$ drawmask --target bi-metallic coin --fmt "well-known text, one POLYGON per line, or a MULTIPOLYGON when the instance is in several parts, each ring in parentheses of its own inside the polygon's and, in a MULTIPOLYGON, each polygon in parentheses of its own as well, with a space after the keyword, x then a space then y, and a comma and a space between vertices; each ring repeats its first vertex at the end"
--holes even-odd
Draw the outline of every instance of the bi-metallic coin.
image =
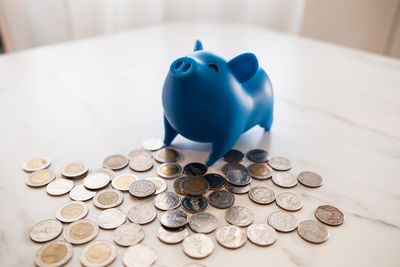
POLYGON ((172 162, 167 162, 169 163, 164 163, 159 166, 157 173, 159 176, 168 179, 172 179, 177 177, 181 175, 182 173, 182 168, 178 163, 172 162))
POLYGON ((155 160, 161 163, 171 162, 175 162, 178 161, 179 157, 179 152, 174 149, 170 148, 164 148, 160 150, 159 150, 155 157, 155 160))
POLYGON ((256 179, 263 180, 271 178, 273 173, 273 170, 269 167, 263 164, 259 163, 254 163, 250 165, 247 168, 248 171, 251 176, 256 179))
POLYGON ((146 178, 144 179, 150 181, 155 185, 156 189, 156 190, 154 194, 157 195, 167 190, 167 184, 165 180, 157 177, 149 177, 151 178, 146 178))
POLYGON ((99 231, 99 227, 96 223, 92 221, 87 219, 82 219, 84 220, 79 220, 74 222, 67 226, 66 230, 64 232, 64 239, 70 243, 76 245, 83 244, 88 242, 92 240, 97 236, 99 231))
POLYGON ((36 171, 32 173, 31 173, 25 182, 28 186, 35 187, 41 187, 46 185, 53 181, 56 177, 56 175, 53 171, 46 169, 42 170, 36 171))
POLYGON ((115 154, 115 155, 108 156, 108 157, 104 159, 103 164, 104 167, 113 170, 119 170, 124 168, 128 165, 129 161, 127 157, 123 155, 119 154, 115 154))
POLYGON ((40 247, 34 257, 34 261, 37 266, 56 267, 65 265, 71 259, 73 254, 73 250, 72 245, 66 242, 57 240, 49 243, 47 243, 40 247))
POLYGON ((123 191, 128 191, 131 184, 139 179, 136 175, 128 173, 124 173, 126 174, 121 174, 116 176, 112 181, 112 187, 118 190, 123 191))
POLYGON ((48 168, 50 166, 51 162, 49 158, 45 157, 39 157, 30 160, 24 163, 22 167, 24 171, 28 172, 32 172, 37 171, 48 168))
POLYGON ((117 250, 115 246, 111 242, 103 240, 99 240, 91 243, 85 247, 81 255, 80 260, 83 265, 87 267, 101 267, 106 266, 112 263, 116 259, 117 255, 117 250))
POLYGON ((107 189, 100 191, 94 196, 93 200, 93 204, 97 207, 101 209, 106 209, 115 207, 121 204, 124 198, 122 193, 118 190, 112 189, 107 189))
POLYGON ((85 217, 88 213, 88 209, 87 205, 83 202, 77 201, 72 201, 67 203, 66 203, 59 207, 56 213, 56 218, 62 222, 67 223, 73 222, 81 219, 85 217))
POLYGON ((88 165, 84 162, 80 161, 72 161, 74 162, 69 162, 69 163, 65 165, 61 171, 62 176, 66 177, 67 178, 82 178, 88 173, 89 169, 88 165))
POLYGON ((133 170, 137 172, 144 172, 149 170, 153 167, 154 163, 152 157, 148 156, 140 155, 138 155, 131 158, 130 157, 129 167, 133 170))
POLYGON ((188 179, 183 180, 181 186, 182 191, 187 195, 192 196, 201 196, 205 194, 208 190, 209 189, 209 185, 207 181, 204 178, 200 177, 188 177, 188 179))

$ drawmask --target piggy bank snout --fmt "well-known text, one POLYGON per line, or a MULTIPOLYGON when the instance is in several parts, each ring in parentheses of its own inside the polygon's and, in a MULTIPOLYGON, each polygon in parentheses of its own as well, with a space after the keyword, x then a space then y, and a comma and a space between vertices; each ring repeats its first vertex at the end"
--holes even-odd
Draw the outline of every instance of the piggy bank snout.
POLYGON ((170 72, 173 76, 178 77, 185 77, 189 75, 195 70, 197 63, 195 60, 189 57, 184 57, 176 59, 171 65, 170 68, 170 72))

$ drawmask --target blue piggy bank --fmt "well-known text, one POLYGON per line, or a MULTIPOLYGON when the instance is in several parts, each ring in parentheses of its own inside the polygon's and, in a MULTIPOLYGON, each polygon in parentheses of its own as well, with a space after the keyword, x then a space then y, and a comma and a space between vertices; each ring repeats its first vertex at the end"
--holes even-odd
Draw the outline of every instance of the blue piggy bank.
POLYGON ((269 78, 265 71, 259 66, 256 56, 251 53, 242 53, 231 60, 227 61, 215 54, 204 50, 200 41, 196 41, 194 52, 187 56, 176 59, 171 65, 163 86, 162 101, 164 112, 164 120, 165 134, 164 141, 165 145, 170 145, 178 133, 185 137, 194 141, 212 143, 212 150, 205 164, 211 166, 232 148, 242 134, 256 125, 259 125, 267 131, 271 127, 273 120, 273 89, 269 78))

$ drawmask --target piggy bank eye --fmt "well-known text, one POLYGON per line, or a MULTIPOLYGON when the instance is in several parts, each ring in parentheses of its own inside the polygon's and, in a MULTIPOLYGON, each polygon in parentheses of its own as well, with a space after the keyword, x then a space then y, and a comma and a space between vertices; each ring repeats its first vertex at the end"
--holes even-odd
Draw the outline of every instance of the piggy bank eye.
POLYGON ((218 72, 219 72, 219 69, 217 65, 212 63, 211 63, 207 65, 213 68, 218 72))

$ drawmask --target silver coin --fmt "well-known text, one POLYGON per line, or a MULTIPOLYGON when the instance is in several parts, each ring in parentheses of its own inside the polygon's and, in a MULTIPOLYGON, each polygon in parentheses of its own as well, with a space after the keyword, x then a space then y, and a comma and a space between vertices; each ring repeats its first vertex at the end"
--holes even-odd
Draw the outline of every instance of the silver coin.
POLYGON ((55 196, 63 195, 67 193, 74 187, 74 183, 73 181, 61 178, 62 179, 56 179, 51 182, 46 186, 46 190, 48 194, 55 196))
POLYGON ((88 170, 89 172, 89 168, 88 166, 85 162, 79 161, 74 161, 67 164, 62 168, 61 172, 62 176, 69 178, 80 178, 87 174, 88 170))
POLYGON ((333 226, 337 226, 343 224, 344 220, 344 215, 340 210, 335 207, 328 205, 322 205, 317 208, 314 213, 315 217, 321 222, 328 225, 333 226))
POLYGON ((121 210, 117 208, 111 208, 109 209, 104 210, 98 214, 97 219, 98 224, 101 228, 106 229, 114 229, 126 222, 127 216, 122 210, 121 210))
POLYGON ((115 207, 121 204, 124 198, 122 193, 118 190, 112 189, 107 189, 100 191, 94 196, 93 200, 93 204, 97 207, 102 209, 106 209, 115 207))
POLYGON ((210 233, 214 231, 218 226, 218 220, 213 214, 206 212, 200 212, 195 214, 190 217, 189 226, 190 229, 195 232, 200 233, 210 233))
POLYGON ((124 168, 128 165, 129 161, 127 157, 123 155, 119 154, 115 154, 115 155, 108 156, 108 157, 104 159, 103 164, 104 167, 113 170, 119 170, 124 168))
POLYGON ((241 164, 237 163, 228 163, 224 165, 223 165, 221 169, 221 170, 226 176, 230 171, 235 170, 239 170, 245 172, 247 172, 247 168, 241 164))
POLYGON ((161 225, 170 229, 176 229, 182 227, 186 225, 188 220, 187 215, 183 211, 177 210, 170 210, 166 212, 161 216, 160 221, 161 225))
POLYGON ((171 162, 175 162, 178 161, 179 157, 180 157, 179 152, 174 149, 170 148, 164 148, 159 151, 158 152, 155 157, 155 160, 161 163, 171 162))
POLYGON ((306 220, 304 221, 303 221, 298 224, 297 231, 300 237, 309 242, 317 244, 325 242, 328 238, 329 237, 329 233, 326 227, 322 224, 316 221, 312 220, 306 220))
POLYGON ((102 240, 98 240, 100 241, 95 241, 91 243, 84 248, 80 258, 81 263, 85 266, 90 267, 101 267, 106 266, 112 263, 116 259, 117 255, 117 250, 114 244, 108 241, 102 240))
POLYGON ((156 151, 160 149, 164 146, 164 144, 161 139, 157 138, 149 138, 142 141, 142 147, 147 150, 154 151, 156 151))
POLYGON ((182 203, 181 204, 183 209, 188 212, 191 213, 196 213, 201 212, 207 209, 208 207, 208 203, 207 198, 203 196, 201 197, 191 197, 187 196, 182 199, 182 203))
POLYGON ((184 170, 185 174, 189 176, 202 176, 207 172, 208 168, 207 166, 202 163, 197 162, 193 162, 185 165, 184 170))
POLYGON ((241 151, 234 149, 230 149, 222 158, 223 160, 227 162, 231 162, 236 163, 242 161, 244 157, 244 155, 241 151))
POLYGON ((156 188, 156 190, 154 194, 157 195, 167 190, 167 184, 165 180, 157 177, 152 177, 150 178, 149 178, 144 179, 150 181, 154 184, 156 188))
POLYGON ((28 172, 32 172, 37 171, 48 168, 50 166, 51 162, 49 158, 45 157, 40 157, 32 159, 24 163, 22 167, 24 171, 28 172))
POLYGON ((99 169, 91 171, 84 179, 83 182, 84 186, 88 189, 95 190, 103 188, 108 185, 110 181, 114 178, 114 174, 111 170, 102 168, 104 169, 99 169))
POLYGON ((59 207, 56 213, 56 218, 62 222, 67 223, 69 223, 83 218, 88 214, 88 210, 89 210, 87 206, 84 202, 75 201, 71 201, 71 202, 66 203, 59 207))
POLYGON ((139 155, 131 158, 130 157, 129 167, 133 170, 139 172, 144 172, 149 170, 153 167, 154 163, 152 157, 140 155, 139 155))
POLYGON ((187 236, 184 240, 183 239, 182 246, 184 253, 190 257, 198 259, 204 258, 208 256, 214 251, 215 247, 215 246, 211 239, 207 236, 203 234, 193 234, 189 236, 187 236))
POLYGON ((32 173, 31 173, 25 182, 28 186, 35 187, 41 187, 46 185, 53 181, 56 177, 56 175, 53 171, 46 169, 42 170, 36 171, 32 173))
POLYGON ((259 204, 269 204, 275 201, 275 194, 272 190, 267 187, 260 186, 256 186, 256 187, 251 188, 248 195, 251 200, 259 204))
POLYGON ((94 222, 90 220, 86 219, 82 220, 79 220, 74 222, 67 226, 66 230, 64 232, 64 239, 70 243, 75 245, 82 244, 86 243, 92 240, 98 235, 99 229, 98 225, 94 222))
POLYGON ((282 171, 286 171, 290 169, 291 169, 292 166, 290 161, 288 159, 281 157, 273 157, 268 160, 268 165, 275 170, 282 171))
POLYGON ((231 170, 233 171, 229 171, 226 177, 227 182, 235 186, 244 186, 250 184, 251 180, 252 181, 251 177, 247 171, 246 172, 238 170, 231 170))
POLYGON ((262 149, 255 149, 248 151, 246 155, 248 159, 254 162, 259 163, 263 163, 268 161, 269 160, 269 156, 268 152, 262 149))
POLYGON ((168 163, 164 163, 159 166, 157 173, 159 176, 164 178, 171 179, 175 178, 181 175, 182 173, 182 167, 177 163, 171 162, 173 163, 169 162, 168 163))
POLYGON ((299 173, 297 177, 298 181, 303 185, 308 187, 315 188, 320 186, 323 184, 323 180, 321 176, 318 174, 314 172, 309 171, 306 171, 299 173))
POLYGON ((253 243, 261 246, 265 246, 273 244, 277 239, 276 231, 273 228, 266 224, 251 224, 247 229, 247 236, 249 240, 253 243))
POLYGON ((155 186, 151 181, 143 180, 138 180, 131 184, 131 185, 129 188, 129 193, 133 196, 140 198, 142 198, 147 197, 151 195, 156 191, 156 187, 155 186))
POLYGON ((53 219, 49 219, 40 222, 34 225, 31 229, 29 235, 31 239, 32 240, 36 242, 47 242, 54 239, 60 235, 63 229, 62 223, 60 221, 53 219))
POLYGON ((181 202, 181 198, 176 194, 171 192, 164 192, 154 197, 153 202, 154 206, 159 209, 164 211, 169 210, 175 209, 180 206, 181 202))
POLYGON ((227 183, 225 186, 226 189, 235 194, 244 194, 248 193, 251 188, 251 186, 250 184, 243 186, 235 186, 231 184, 227 183))
POLYGON ((281 208, 285 210, 291 211, 295 211, 300 210, 303 206, 302 202, 300 198, 297 194, 289 192, 282 192, 276 196, 276 204, 281 208))
POLYGON ((225 218, 230 224, 242 227, 248 226, 249 225, 253 222, 254 218, 253 212, 249 209, 243 206, 234 206, 225 211, 225 218))
POLYGON ((151 266, 157 259, 156 251, 150 246, 145 244, 135 244, 137 245, 130 246, 124 253, 122 257, 122 261, 125 266, 151 266))
POLYGON ((183 195, 185 194, 182 189, 181 186, 182 182, 190 177, 184 176, 182 177, 180 177, 176 179, 175 180, 173 184, 174 191, 179 194, 183 195))
POLYGON ((251 176, 256 179, 263 180, 271 178, 273 173, 273 170, 269 167, 263 164, 259 163, 255 163, 250 165, 246 168, 251 176))
POLYGON ((296 176, 289 172, 274 172, 272 179, 273 183, 281 187, 285 188, 289 188, 293 187, 297 185, 297 180, 296 176))
POLYGON ((129 152, 128 157, 129 159, 133 158, 137 156, 146 156, 152 158, 152 154, 147 150, 143 149, 135 149, 137 150, 133 150, 129 152))
POLYGON ((218 190, 222 188, 226 183, 225 178, 221 175, 214 173, 208 173, 210 174, 206 174, 203 178, 208 182, 209 186, 209 190, 218 190))
POLYGON ((281 211, 276 211, 271 213, 268 217, 268 224, 274 228, 276 230, 280 232, 289 232, 294 231, 297 227, 297 222, 295 217, 291 214, 287 212, 281 211))
POLYGON ((222 246, 224 247, 233 249, 238 248, 242 246, 246 243, 247 239, 246 231, 245 230, 233 225, 229 225, 221 228, 217 230, 216 235, 217 242, 222 246))
POLYGON ((141 242, 144 238, 145 234, 143 228, 139 225, 135 223, 127 223, 120 226, 114 231, 113 235, 113 239, 115 243, 121 246, 131 246, 141 242))
POLYGON ((161 225, 156 233, 157 238, 163 242, 169 244, 175 244, 180 242, 188 235, 188 231, 185 227, 183 230, 175 231, 170 231, 165 229, 161 225))
POLYGON ((139 179, 136 175, 128 173, 124 173, 126 174, 121 174, 116 176, 112 181, 111 183, 113 188, 114 188, 121 191, 128 191, 131 184, 139 179))
POLYGON ((213 207, 224 209, 233 206, 235 199, 234 195, 232 193, 225 190, 216 190, 218 191, 214 191, 208 195, 208 201, 213 207))
POLYGON ((34 259, 34 261, 37 266, 56 267, 65 265, 69 261, 71 260, 73 254, 73 250, 72 245, 66 242, 57 240, 49 243, 47 243, 40 247, 36 253, 34 259))
POLYGON ((83 184, 79 184, 79 185, 74 186, 70 192, 69 191, 69 195, 72 200, 79 201, 86 201, 92 199, 96 193, 95 191, 91 191, 85 188, 83 184))
POLYGON ((151 222, 156 218, 157 214, 155 207, 153 205, 142 203, 141 203, 134 205, 128 212, 128 217, 131 222, 139 224, 146 224, 151 222))

